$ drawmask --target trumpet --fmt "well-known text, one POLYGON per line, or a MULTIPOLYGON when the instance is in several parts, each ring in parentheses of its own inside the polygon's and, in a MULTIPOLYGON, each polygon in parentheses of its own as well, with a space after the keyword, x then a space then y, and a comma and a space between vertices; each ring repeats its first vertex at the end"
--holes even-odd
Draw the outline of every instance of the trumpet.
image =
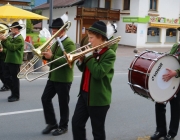
POLYGON ((10 27, 4 24, 0 23, 0 33, 7 34, 11 28, 15 28, 15 27, 23 25, 21 30, 24 30, 26 26, 25 24, 21 24, 13 26, 10 27))
POLYGON ((115 38, 103 43, 99 45, 94 47, 90 47, 91 44, 89 42, 88 44, 81 47, 77 49, 76 50, 69 53, 66 53, 64 50, 64 54, 63 56, 56 59, 47 63, 46 64, 35 69, 26 73, 26 79, 31 82, 32 81, 33 81, 49 73, 66 65, 69 65, 70 69, 71 68, 74 61, 82 57, 86 54, 90 52, 92 52, 97 49, 101 49, 107 46, 111 46, 111 45, 119 42, 121 38, 121 36, 119 36, 115 38), (31 79, 27 77, 29 76, 28 75, 39 69, 44 67, 60 59, 66 59, 67 61, 67 62, 49 71, 47 71, 40 75, 36 77, 31 79))
POLYGON ((49 47, 49 45, 53 40, 60 32, 62 30, 63 30, 65 27, 67 31, 70 27, 71 26, 71 22, 69 21, 68 21, 52 36, 47 42, 46 42, 41 46, 36 49, 32 49, 32 50, 34 54, 33 58, 21 69, 17 76, 18 78, 22 78, 25 77, 26 73, 28 73, 29 70, 30 72, 30 70, 36 63, 39 59, 42 59, 42 55, 41 53, 45 51, 46 51, 53 46, 55 42, 51 45, 49 47))
MULTIPOLYGON (((8 25, 1 23, 0 24, 0 32, 1 36, 3 36, 7 37, 11 35, 13 33, 9 31, 11 30, 10 29, 17 26, 20 26, 18 25, 10 27, 8 25)), ((20 25, 24 25, 22 29, 21 30, 25 29, 25 24, 20 24, 20 25)), ((0 41, 0 48, 2 48, 1 39, 0 41)))

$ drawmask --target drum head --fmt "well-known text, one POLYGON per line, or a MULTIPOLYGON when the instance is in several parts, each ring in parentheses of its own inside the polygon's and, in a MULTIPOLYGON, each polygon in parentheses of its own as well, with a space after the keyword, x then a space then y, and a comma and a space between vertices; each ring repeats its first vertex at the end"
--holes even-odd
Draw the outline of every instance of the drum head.
POLYGON ((167 73, 167 72, 166 68, 170 69, 175 70, 180 68, 180 65, 177 59, 173 56, 169 55, 164 55, 166 56, 162 56, 157 62, 156 61, 150 73, 149 79, 148 82, 149 91, 152 98, 155 102, 157 102, 162 103, 167 101, 171 99, 176 93, 180 83, 180 78, 174 78, 176 77, 171 78, 168 82, 163 81, 162 76, 167 73))

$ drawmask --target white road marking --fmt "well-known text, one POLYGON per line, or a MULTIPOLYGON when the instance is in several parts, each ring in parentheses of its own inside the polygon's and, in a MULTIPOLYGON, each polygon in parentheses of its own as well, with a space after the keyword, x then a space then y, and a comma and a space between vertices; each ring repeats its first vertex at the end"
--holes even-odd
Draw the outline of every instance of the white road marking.
MULTIPOLYGON (((25 113, 29 113, 34 112, 43 111, 43 109, 41 108, 39 109, 26 110, 20 111, 8 112, 4 113, 0 113, 0 117, 1 116, 13 115, 25 113)), ((116 70, 115 75, 118 74, 125 75, 129 73, 120 72, 117 72, 116 70)), ((81 75, 79 76, 73 76, 76 78, 81 77, 81 75)), ((39 80, 42 79, 40 80, 46 79, 48 78, 39 78, 39 80)), ((19 79, 22 80, 27 80, 25 79, 19 79)))
POLYGON ((4 116, 18 114, 27 113, 34 112, 43 111, 43 109, 41 108, 39 109, 25 110, 21 111, 17 111, 4 113, 0 113, 0 116, 4 116))

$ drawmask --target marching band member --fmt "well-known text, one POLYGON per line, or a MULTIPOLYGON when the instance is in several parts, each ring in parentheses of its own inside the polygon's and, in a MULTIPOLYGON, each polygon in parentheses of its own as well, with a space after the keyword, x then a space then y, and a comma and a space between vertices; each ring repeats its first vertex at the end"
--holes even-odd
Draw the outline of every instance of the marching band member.
MULTIPOLYGON (((49 74, 48 78, 49 78, 46 85, 43 93, 41 98, 44 112, 45 119, 47 126, 42 132, 42 134, 46 134, 50 133, 54 128, 56 130, 51 134, 55 136, 63 134, 68 131, 69 113, 69 102, 70 98, 69 94, 71 85, 73 80, 73 68, 71 68, 67 65, 63 67, 53 71, 49 74), (53 97, 57 94, 58 96, 59 105, 60 113, 60 119, 59 126, 57 123, 53 106, 52 101, 53 97)), ((64 47, 64 48, 67 53, 74 51, 76 48, 74 42, 67 36, 66 32, 66 28, 63 28, 56 37, 59 37, 64 47)), ((42 53, 42 54, 46 60, 51 61, 52 61, 64 55, 64 54, 59 45, 57 41, 51 48, 51 51, 43 52, 42 53)), ((52 29, 52 33, 55 34, 64 24, 67 20, 68 18, 66 14, 65 14, 59 18, 55 19, 50 27, 52 29)), ((63 58, 50 64, 50 70, 51 70, 67 62, 65 58, 63 58)))
MULTIPOLYGON (((110 106, 112 90, 111 83, 114 73, 114 64, 116 56, 113 50, 106 47, 102 49, 98 49, 93 55, 83 57, 78 60, 76 64, 79 69, 82 73, 81 85, 80 86, 79 96, 72 119, 72 123, 73 139, 76 140, 86 140, 86 131, 85 126, 88 119, 90 117, 92 127, 93 135, 95 140, 106 140, 105 131, 105 120, 107 112, 110 106)), ((91 43, 91 47, 94 47, 103 43, 108 40, 107 35, 106 37, 107 28, 105 23, 101 21, 96 21, 91 27, 87 29, 88 31, 89 42, 91 43)))
MULTIPOLYGON (((179 90, 175 97, 171 100, 168 102, 170 102, 171 112, 171 118, 169 127, 169 131, 167 133, 166 120, 166 104, 158 103, 155 104, 156 121, 156 125, 157 125, 155 134, 152 137, 151 135, 151 140, 158 140, 162 137, 164 137, 164 139, 162 140, 174 140, 174 137, 177 135, 179 126, 180 114, 180 90, 179 90)), ((167 74, 164 74, 163 76, 163 80, 167 82, 172 78, 175 77, 177 78, 180 77, 180 69, 176 70, 172 70, 167 68, 167 74)), ((175 50, 179 50, 176 48, 179 48, 179 44, 174 44, 170 52, 170 54, 174 54, 178 51, 175 50)), ((180 55, 179 53, 178 56, 180 55)))
MULTIPOLYGON (((5 82, 5 64, 4 60, 5 62, 6 53, 6 49, 4 48, 2 52, 0 52, 0 80, 2 81, 3 85, 0 89, 0 91, 8 91, 9 89, 9 88, 5 82)), ((0 50, 2 49, 2 45, 0 42, 0 50)), ((8 25, 3 23, 0 24, 2 24, 8 27, 8 25)))
MULTIPOLYGON (((8 91, 9 89, 9 88, 5 82, 5 64, 4 60, 5 62, 6 53, 6 49, 4 48, 2 52, 0 52, 0 80, 2 81, 3 85, 0 89, 0 91, 8 91)), ((0 51, 1 51, 2 48, 0 48, 0 51)))
MULTIPOLYGON (((117 30, 117 24, 115 23, 111 24, 109 21, 107 24, 107 36, 108 40, 110 40, 114 38, 114 36, 113 36, 115 32, 116 34, 117 30)), ((112 45, 108 48, 110 48, 115 52, 116 52, 118 45, 118 43, 116 43, 112 45)))
POLYGON ((20 31, 22 28, 19 24, 18 22, 14 22, 11 27, 11 32, 13 37, 10 36, 8 37, 1 35, 0 38, 3 47, 0 51, 1 52, 5 51, 5 49, 6 49, 5 67, 5 84, 6 82, 11 91, 11 95, 8 98, 8 102, 11 102, 18 101, 20 97, 20 82, 18 78, 17 79, 17 74, 18 74, 20 70, 20 66, 22 63, 23 59, 24 41, 24 40, 21 34, 20 35, 20 31))

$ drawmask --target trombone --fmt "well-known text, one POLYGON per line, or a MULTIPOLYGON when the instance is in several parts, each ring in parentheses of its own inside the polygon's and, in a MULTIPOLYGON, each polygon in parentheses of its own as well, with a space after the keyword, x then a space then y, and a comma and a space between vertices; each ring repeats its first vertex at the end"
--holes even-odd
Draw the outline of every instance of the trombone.
POLYGON ((42 54, 40 53, 48 50, 48 49, 52 47, 55 42, 49 47, 49 45, 53 39, 60 33, 61 29, 62 31, 65 27, 67 31, 70 27, 71 26, 71 22, 69 21, 68 21, 52 36, 47 42, 46 42, 42 45, 36 49, 32 49, 32 50, 34 54, 33 58, 21 69, 17 76, 18 78, 22 78, 25 77, 25 76, 28 72, 35 64, 39 59, 42 59, 42 54))
POLYGON ((119 42, 121 38, 121 36, 119 36, 115 38, 103 43, 99 45, 94 47, 90 47, 91 44, 89 42, 88 44, 81 47, 77 49, 76 50, 69 53, 66 53, 64 50, 64 54, 63 56, 56 59, 47 63, 46 64, 35 69, 26 73, 26 79, 31 82, 32 81, 33 81, 51 72, 64 66, 68 64, 70 68, 71 68, 74 61, 84 56, 84 55, 97 49, 99 49, 103 48, 107 46, 111 46, 111 45, 119 42), (61 59, 65 59, 68 61, 62 65, 59 66, 49 71, 47 71, 40 75, 36 77, 31 79, 29 78, 28 77, 29 74, 34 72, 34 71, 44 67, 58 60, 61 59))

